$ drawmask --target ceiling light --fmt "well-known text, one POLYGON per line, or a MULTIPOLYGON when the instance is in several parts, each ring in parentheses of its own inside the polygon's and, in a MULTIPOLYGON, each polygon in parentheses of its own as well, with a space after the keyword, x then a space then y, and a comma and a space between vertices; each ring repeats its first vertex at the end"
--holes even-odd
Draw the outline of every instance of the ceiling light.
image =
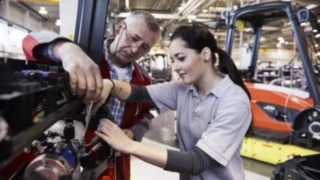
POLYGON ((207 9, 203 9, 202 12, 204 13, 208 13, 210 11, 207 9))
POLYGON ((188 15, 187 18, 188 20, 192 20, 197 18, 197 16, 195 15, 188 15))
POLYGON ((45 7, 43 6, 41 6, 38 12, 41 14, 47 14, 47 11, 45 7))
POLYGON ((277 43, 276 46, 278 48, 282 48, 282 44, 281 43, 277 43))
POLYGON ((309 10, 317 7, 317 5, 315 4, 310 4, 306 6, 306 9, 310 9, 309 10))
POLYGON ((279 43, 284 43, 285 41, 286 40, 282 37, 278 37, 277 40, 278 38, 279 43))
POLYGON ((57 19, 55 23, 56 26, 61 26, 61 22, 60 19, 57 19))

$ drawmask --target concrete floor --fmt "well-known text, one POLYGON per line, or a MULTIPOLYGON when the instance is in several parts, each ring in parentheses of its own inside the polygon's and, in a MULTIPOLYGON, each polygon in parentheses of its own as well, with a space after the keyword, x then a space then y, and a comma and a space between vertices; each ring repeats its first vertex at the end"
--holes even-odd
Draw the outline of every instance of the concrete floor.
MULTIPOLYGON (((143 140, 143 143, 150 144, 159 147, 177 149, 177 143, 175 135, 175 120, 174 122, 175 114, 173 111, 169 111, 160 115, 155 112, 153 112, 156 117, 152 122, 150 129, 146 134, 143 140)), ((178 180, 178 173, 171 172, 165 171, 163 169, 153 166, 133 157, 132 160, 132 180, 150 179, 155 180, 178 180)), ((246 158, 243 157, 245 170, 246 180, 266 180, 270 178, 275 167, 274 165, 269 164, 246 158)))

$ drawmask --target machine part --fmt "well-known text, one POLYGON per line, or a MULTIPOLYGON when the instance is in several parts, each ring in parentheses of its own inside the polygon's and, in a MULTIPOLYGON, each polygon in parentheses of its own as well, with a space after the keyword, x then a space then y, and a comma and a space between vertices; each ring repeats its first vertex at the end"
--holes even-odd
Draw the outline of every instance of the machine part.
POLYGON ((54 132, 60 135, 61 137, 63 134, 63 130, 65 126, 65 122, 63 120, 59 120, 55 123, 49 128, 45 131, 45 134, 48 134, 50 132, 54 132))
POLYGON ((8 132, 8 125, 2 116, 0 116, 0 142, 7 136, 8 132))
MULTIPOLYGON (((1 169, 0 179, 72 179, 96 179, 105 169, 110 161, 104 161, 97 168, 88 170, 84 169, 86 173, 80 172, 80 166, 77 162, 77 153, 82 152, 78 141, 71 139, 67 139, 72 137, 72 127, 69 123, 66 129, 68 138, 62 137, 65 133, 64 123, 58 122, 58 130, 53 130, 48 128, 53 124, 58 120, 64 118, 72 113, 82 104, 80 99, 74 99, 68 85, 68 74, 63 72, 64 76, 54 77, 44 77, 45 81, 40 84, 38 78, 42 75, 46 76, 42 71, 38 71, 36 75, 30 71, 24 71, 28 74, 31 73, 32 77, 22 78, 28 82, 23 84, 19 78, 11 79, 9 68, 2 66, 1 62, 10 63, 14 64, 13 70, 18 70, 25 69, 24 61, 19 60, 14 62, 6 59, 0 58, 0 72, 1 76, 0 93, 5 93, 0 95, 0 109, 2 114, 7 121, 10 128, 10 139, 5 141, 0 141, 0 157, 1 161, 0 166, 5 167, 1 169), (47 128, 53 131, 59 131, 61 137, 59 141, 51 141, 59 133, 49 133, 45 139, 40 141, 40 146, 44 147, 45 152, 42 153, 31 161, 25 154, 19 154, 24 147, 31 145, 29 144, 40 136, 47 128), (34 123, 33 118, 33 107, 40 108, 45 108, 45 112, 39 111, 36 117, 36 121, 41 123, 34 123), (46 103, 43 107, 41 103, 34 105, 35 99, 40 99, 42 95, 45 97, 46 103), (26 164, 29 163, 28 168, 20 168, 21 164, 26 164), (9 84, 11 89, 15 88, 16 90, 12 92, 7 92, 9 84), (66 147, 58 145, 63 141, 68 145, 66 147), (8 169, 12 170, 8 173, 2 173, 8 169), (38 84, 45 86, 39 88, 38 84), (26 177, 22 178, 22 174, 26 177), (74 167, 75 163, 78 166, 74 167), (24 171, 24 173, 19 172, 24 171)), ((87 0, 79 0, 75 40, 89 56, 99 64, 104 38, 106 24, 105 20, 108 14, 108 8, 109 0, 101 0, 97 1, 87 0)), ((57 69, 54 67, 50 67, 46 64, 40 64, 40 62, 34 62, 28 61, 27 69, 48 70, 57 69)), ((84 127, 75 121, 73 124, 75 133, 74 137, 80 139, 83 132, 84 127), (82 129, 80 135, 77 135, 79 126, 82 129)), ((114 176, 110 176, 110 179, 115 180, 114 176)), ((34 148, 37 154, 38 148, 34 148)))
POLYGON ((293 123, 293 130, 294 128, 293 134, 292 143, 298 145, 311 148, 317 145, 315 141, 314 137, 320 135, 320 111, 315 108, 309 108, 302 110, 296 117, 293 123))
MULTIPOLYGON (((85 144, 86 148, 85 153, 80 154, 80 160, 81 166, 85 168, 92 169, 97 167, 103 162, 107 160, 108 161, 112 161, 112 159, 114 155, 113 153, 114 153, 110 147, 106 142, 95 135, 91 138, 88 140, 90 141, 85 144)), ((89 131, 94 130, 96 130, 99 123, 100 119, 105 118, 109 119, 113 121, 114 121, 114 119, 111 114, 108 108, 102 107, 95 114, 90 120, 88 124, 88 129, 89 131)))
POLYGON ((290 157, 299 155, 300 156, 317 155, 320 153, 316 150, 308 149, 298 146, 286 143, 275 142, 269 139, 263 139, 249 136, 244 138, 241 150, 241 156, 258 160, 264 162, 276 165, 276 164, 286 162, 290 157), (265 155, 268 154, 270 155, 265 155))
POLYGON ((315 136, 319 137, 320 135, 320 122, 316 121, 317 122, 311 122, 308 128, 308 130, 309 130, 312 135, 313 133, 313 136, 315 136))
POLYGON ((82 137, 83 132, 84 134, 84 126, 80 121, 74 120, 73 120, 70 125, 70 122, 66 122, 65 120, 60 120, 58 121, 45 131, 46 134, 50 133, 48 132, 53 132, 57 133, 61 136, 65 136, 66 130, 72 128, 69 126, 73 126, 74 128, 74 139, 80 140, 82 137))
POLYGON ((75 138, 73 139, 81 140, 81 136, 83 131, 85 131, 85 128, 82 122, 75 120, 73 121, 73 125, 75 128, 75 138))
POLYGON ((320 177, 320 166, 318 162, 319 162, 320 158, 318 155, 312 155, 308 156, 304 156, 304 157, 299 156, 295 156, 291 159, 286 161, 286 162, 278 164, 276 168, 273 172, 272 180, 277 180, 290 179, 295 180, 293 179, 314 180, 318 180, 320 177))
POLYGON ((33 179, 38 178, 54 180, 58 180, 62 176, 70 175, 72 171, 74 164, 70 158, 65 159, 65 158, 56 154, 42 154, 33 160, 28 166, 25 171, 24 176, 26 179, 33 179))

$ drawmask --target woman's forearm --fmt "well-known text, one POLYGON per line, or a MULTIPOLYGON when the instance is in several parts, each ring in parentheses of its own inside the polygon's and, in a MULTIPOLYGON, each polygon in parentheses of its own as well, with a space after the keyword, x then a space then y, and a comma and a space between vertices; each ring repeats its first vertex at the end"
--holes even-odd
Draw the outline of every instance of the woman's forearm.
POLYGON ((98 127, 96 132, 95 132, 98 136, 104 140, 113 148, 121 153, 128 154, 135 156, 142 160, 150 163, 157 166, 164 168, 166 164, 167 158, 167 150, 163 149, 156 148, 149 145, 144 144, 140 142, 135 141, 129 138, 125 133, 118 125, 111 121, 107 119, 101 119, 98 127))
POLYGON ((118 99, 123 101, 127 99, 130 95, 132 91, 130 84, 126 82, 118 81, 113 81, 113 84, 111 80, 109 80, 111 84, 111 86, 113 86, 111 90, 111 94, 116 96, 118 99))
POLYGON ((156 148, 139 142, 133 141, 133 142, 130 154, 142 160, 152 164, 159 167, 163 168, 166 166, 167 160, 167 150, 165 149, 156 148))

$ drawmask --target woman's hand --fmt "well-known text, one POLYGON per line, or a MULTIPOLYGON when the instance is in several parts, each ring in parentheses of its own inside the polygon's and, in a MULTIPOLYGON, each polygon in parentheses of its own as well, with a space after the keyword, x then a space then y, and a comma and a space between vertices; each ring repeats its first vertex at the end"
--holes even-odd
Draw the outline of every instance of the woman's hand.
POLYGON ((133 152, 134 148, 134 144, 135 142, 121 129, 115 124, 109 120, 107 119, 101 119, 97 130, 95 133, 101 138, 105 141, 113 148, 117 150, 122 153, 129 154, 131 154, 133 152))
POLYGON ((103 79, 103 90, 102 90, 100 98, 99 97, 96 101, 95 100, 92 108, 92 112, 94 113, 97 112, 98 109, 104 104, 105 104, 105 103, 111 92, 111 91, 114 87, 114 83, 109 79, 103 79))
POLYGON ((135 139, 134 138, 133 132, 129 129, 123 129, 124 133, 131 139, 135 139))
POLYGON ((160 167, 163 168, 166 166, 168 157, 166 149, 152 147, 152 146, 148 145, 132 140, 126 133, 126 132, 121 129, 115 124, 111 121, 107 119, 101 119, 97 131, 95 131, 96 135, 103 139, 105 141, 114 149, 122 153, 126 154, 133 155, 145 161, 160 167))

